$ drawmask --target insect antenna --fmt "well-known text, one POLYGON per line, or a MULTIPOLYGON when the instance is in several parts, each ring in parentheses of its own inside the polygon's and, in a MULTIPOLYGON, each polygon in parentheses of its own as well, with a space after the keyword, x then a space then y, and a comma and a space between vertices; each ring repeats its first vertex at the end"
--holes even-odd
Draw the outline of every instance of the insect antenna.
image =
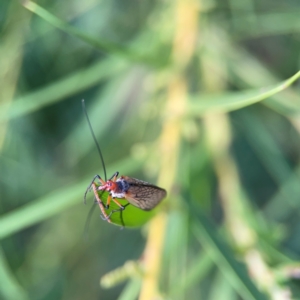
POLYGON ((88 239, 88 235, 91 219, 93 213, 96 207, 97 207, 95 202, 94 202, 92 207, 90 209, 88 215, 86 219, 83 233, 83 237, 86 242, 88 239))
POLYGON ((82 105, 83 111, 86 117, 91 133, 97 148, 102 164, 104 175, 105 181, 107 181, 107 176, 106 169, 103 156, 99 145, 97 141, 89 119, 85 105, 85 102, 83 98, 82 101, 82 105))
MULTIPOLYGON (((125 228, 125 224, 123 218, 123 210, 120 210, 120 217, 122 225, 121 229, 124 229, 125 228)), ((128 204, 124 205, 124 208, 128 206, 130 203, 126 203, 128 204)))
MULTIPOLYGON (((107 181, 107 176, 106 169, 103 156, 100 148, 99 143, 98 143, 93 130, 91 124, 85 105, 85 102, 83 98, 82 100, 82 108, 87 120, 89 127, 91 133, 94 141, 96 145, 101 161, 103 169, 105 181, 107 181)), ((84 235, 85 240, 87 240, 89 228, 91 220, 92 215, 95 210, 96 206, 96 202, 94 201, 93 205, 90 210, 89 212, 85 223, 83 237, 84 235)), ((103 193, 102 191, 101 196, 103 193)))

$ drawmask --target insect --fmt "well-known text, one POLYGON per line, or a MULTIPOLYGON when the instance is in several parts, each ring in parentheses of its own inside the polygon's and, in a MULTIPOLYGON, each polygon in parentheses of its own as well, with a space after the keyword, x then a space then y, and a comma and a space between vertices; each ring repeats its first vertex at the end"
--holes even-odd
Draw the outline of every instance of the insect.
POLYGON ((161 202, 165 198, 167 194, 166 190, 144 181, 127 176, 119 176, 119 172, 114 173, 112 177, 107 180, 105 164, 100 148, 95 136, 84 105, 84 100, 82 100, 83 109, 89 125, 90 129, 101 159, 104 172, 104 181, 99 175, 95 175, 84 195, 84 203, 86 203, 86 197, 88 192, 92 189, 96 200, 104 217, 103 219, 111 223, 110 216, 114 213, 119 211, 121 212, 130 204, 143 210, 147 211, 151 210, 161 202), (106 191, 109 193, 106 204, 104 204, 97 191, 106 191), (107 215, 106 211, 109 207, 112 200, 120 208, 112 211, 107 215), (116 199, 124 199, 128 201, 128 204, 123 205, 116 199), (100 184, 95 184, 97 179, 100 184))

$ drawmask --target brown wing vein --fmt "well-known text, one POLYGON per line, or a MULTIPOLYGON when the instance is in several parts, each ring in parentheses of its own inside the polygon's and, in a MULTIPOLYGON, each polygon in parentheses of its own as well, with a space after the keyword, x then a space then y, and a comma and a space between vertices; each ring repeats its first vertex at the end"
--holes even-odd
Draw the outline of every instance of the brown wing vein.
POLYGON ((124 179, 128 182, 130 186, 126 194, 126 198, 131 204, 140 208, 144 210, 150 210, 154 208, 162 199, 166 197, 167 192, 163 189, 144 181, 139 180, 131 177, 124 176, 124 179))

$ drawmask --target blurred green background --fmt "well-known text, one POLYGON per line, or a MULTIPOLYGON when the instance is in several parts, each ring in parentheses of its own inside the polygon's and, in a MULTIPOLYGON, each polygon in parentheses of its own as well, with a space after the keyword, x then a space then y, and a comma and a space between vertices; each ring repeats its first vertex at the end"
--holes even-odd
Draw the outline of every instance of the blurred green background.
MULTIPOLYGON (((300 65, 300 4, 298 0, 231 0, 227 1, 215 0, 138 1, 134 0, 39 1, 38 3, 1 0, 0 5, 0 294, 0 299, 117 299, 121 300, 140 299, 300 299, 299 277, 300 273, 300 164, 300 96, 299 73, 286 84, 284 80, 296 74, 300 65), (142 227, 123 229, 101 220, 99 208, 92 217, 87 239, 83 234, 86 219, 93 201, 92 195, 88 194, 88 205, 83 205, 83 195, 88 184, 95 174, 103 176, 103 168, 81 108, 83 97, 105 159, 109 177, 116 172, 157 184, 168 191, 168 197, 158 208, 154 217, 142 227)), ((134 219, 133 212, 126 213, 134 219)))

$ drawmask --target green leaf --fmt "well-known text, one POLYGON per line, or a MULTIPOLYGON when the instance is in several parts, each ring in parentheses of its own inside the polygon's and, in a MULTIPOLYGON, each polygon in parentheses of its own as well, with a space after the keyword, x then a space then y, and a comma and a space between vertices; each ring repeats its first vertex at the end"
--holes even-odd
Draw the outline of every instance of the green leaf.
POLYGON ((174 284, 170 292, 170 295, 176 295, 181 292, 186 290, 202 280, 208 276, 209 276, 209 273, 212 269, 214 267, 213 262, 207 252, 201 252, 193 261, 189 267, 185 275, 185 280, 174 284))
POLYGON ((127 284, 118 298, 118 300, 132 300, 137 299, 141 287, 142 281, 139 279, 133 278, 135 279, 130 280, 127 284))
POLYGON ((83 70, 80 70, 68 76, 32 92, 27 95, 17 98, 12 104, 0 105, 0 121, 8 120, 25 114, 30 113, 57 102, 88 88, 93 86, 107 78, 114 75, 122 70, 127 65, 123 62, 114 60, 115 59, 107 59, 107 60, 96 63, 94 65, 83 70))
MULTIPOLYGON (((230 93, 219 95, 205 95, 196 97, 194 96, 188 105, 188 115, 195 115, 204 114, 210 112, 227 112, 239 109, 253 104, 264 100, 282 91, 288 87, 300 77, 300 71, 288 79, 280 83, 273 86, 267 88, 263 88, 246 91, 230 93)), ((300 101, 298 107, 300 112, 300 101)))
POLYGON ((234 24, 237 31, 234 35, 235 38, 239 38, 244 40, 250 37, 258 37, 276 35, 280 35, 294 33, 296 29, 300 27, 300 22, 299 15, 300 11, 290 10, 292 11, 269 12, 265 13, 256 13, 255 16, 252 13, 248 14, 244 14, 240 16, 236 16, 234 19, 234 24))
POLYGON ((11 270, 10 270, 2 249, 1 247, 0 249, 0 295, 1 299, 12 300, 16 299, 23 300, 27 300, 29 299, 25 291, 17 281, 14 276, 14 275, 11 270))
POLYGON ((85 181, 78 184, 66 187, 61 190, 55 191, 39 199, 33 201, 26 205, 20 207, 11 212, 5 214, 1 216, 0 221, 0 239, 4 238, 21 230, 44 220, 70 207, 80 200, 87 185, 85 181))
POLYGON ((262 121, 255 113, 248 110, 247 112, 243 111, 238 112, 234 117, 238 123, 245 137, 265 168, 278 185, 278 191, 272 199, 266 203, 264 210, 267 216, 277 220, 284 220, 292 212, 299 209, 299 196, 300 191, 299 180, 300 169, 293 170, 286 159, 285 154, 276 140, 262 121), (283 206, 282 203, 286 203, 283 206))
MULTIPOLYGON (((108 217, 111 213, 110 219, 111 223, 117 225, 124 227, 136 227, 144 225, 148 221, 153 217, 156 212, 158 208, 150 211, 145 211, 138 208, 132 205, 127 205, 129 203, 124 199, 117 199, 118 202, 124 206, 126 205, 125 210, 120 210, 120 208, 115 202, 111 201, 109 209, 105 210, 108 217)), ((106 206, 107 198, 109 194, 108 192, 103 192, 99 191, 99 196, 106 206)))
MULTIPOLYGON (((232 252, 229 248, 221 239, 218 235, 214 227, 203 214, 197 211, 197 221, 193 221, 192 228, 194 234, 201 244, 209 254, 223 274, 239 294, 246 300, 267 300, 266 296, 261 293, 253 283, 248 274, 245 267, 241 263, 237 262, 232 252)), ((191 214, 196 214, 194 208, 191 214)))
POLYGON ((144 57, 138 53, 123 46, 115 44, 102 38, 96 38, 85 33, 77 29, 53 15, 45 9, 35 3, 30 1, 26 1, 23 5, 26 8, 39 16, 52 25, 58 28, 71 35, 76 37, 90 45, 102 51, 104 51, 110 54, 114 54, 123 57, 132 61, 138 61, 156 65, 158 60, 147 57, 144 57))
POLYGON ((217 273, 213 281, 212 286, 219 287, 216 289, 211 288, 210 293, 208 300, 222 299, 223 300, 235 300, 239 299, 238 296, 232 287, 228 282, 226 278, 221 273, 217 273))
MULTIPOLYGON (((225 54, 225 59, 231 62, 230 66, 233 71, 228 80, 236 86, 242 89, 250 87, 255 88, 259 88, 262 86, 270 86, 275 85, 279 78, 270 70, 268 66, 263 64, 261 60, 260 60, 249 52, 235 44, 228 36, 225 44, 221 39, 215 39, 214 47, 221 47, 223 57, 225 54)), ((299 94, 296 88, 291 88, 281 93, 276 94, 271 98, 269 98, 262 102, 262 104, 270 108, 283 115, 294 115, 300 112, 299 94)))

